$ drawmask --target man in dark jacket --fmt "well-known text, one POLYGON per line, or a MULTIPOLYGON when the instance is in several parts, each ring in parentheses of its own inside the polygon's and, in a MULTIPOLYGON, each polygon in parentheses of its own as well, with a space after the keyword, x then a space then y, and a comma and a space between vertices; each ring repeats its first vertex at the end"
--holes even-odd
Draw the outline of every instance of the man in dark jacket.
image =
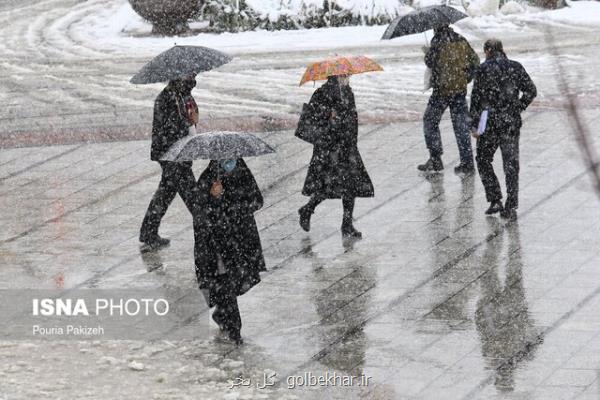
POLYGON ((196 184, 192 169, 192 162, 169 162, 160 160, 164 153, 178 140, 189 134, 190 128, 197 123, 198 110, 191 93, 196 84, 195 77, 191 76, 186 78, 171 81, 159 95, 155 101, 152 133, 151 160, 158 161, 162 169, 161 181, 149 205, 140 230, 139 240, 152 248, 156 248, 170 244, 167 238, 161 238, 158 233, 160 222, 177 193, 179 193, 188 209, 192 212, 196 184))
POLYGON ((455 169, 456 173, 470 174, 474 172, 473 157, 468 127, 468 108, 466 100, 467 86, 479 64, 479 58, 465 38, 454 32, 448 25, 434 30, 435 34, 431 42, 431 46, 425 56, 425 64, 432 70, 431 83, 433 91, 428 103, 423 119, 424 134, 427 147, 430 153, 430 157, 427 162, 418 166, 420 171, 439 171, 443 170, 442 156, 443 150, 439 125, 443 114, 449 106, 454 131, 460 155, 460 163, 455 169))
POLYGON ((511 219, 515 218, 518 205, 519 157, 519 144, 520 130, 522 123, 520 114, 528 107, 537 94, 536 87, 522 65, 507 58, 503 50, 502 41, 491 39, 484 43, 486 60, 480 67, 476 75, 471 100, 471 127, 473 136, 477 139, 477 153, 476 160, 480 176, 486 192, 487 201, 491 203, 485 214, 489 215, 500 212, 502 217, 511 219), (492 166, 493 155, 500 146, 506 178, 507 200, 503 207, 501 201, 502 195, 499 183, 492 166), (485 129, 479 124, 481 115, 486 109, 488 114, 485 129))

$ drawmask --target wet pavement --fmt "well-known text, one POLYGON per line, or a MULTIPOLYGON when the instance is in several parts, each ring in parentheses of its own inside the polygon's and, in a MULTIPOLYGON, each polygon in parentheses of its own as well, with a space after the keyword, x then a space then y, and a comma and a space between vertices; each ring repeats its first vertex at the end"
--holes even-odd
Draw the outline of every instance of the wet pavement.
MULTIPOLYGON (((193 294, 184 300, 199 306, 182 314, 185 325, 172 328, 183 335, 201 332, 205 338, 147 341, 0 341, 0 399, 364 399, 600 399, 600 205, 572 136, 556 81, 556 69, 543 40, 543 31, 514 32, 504 40, 510 56, 524 63, 541 92, 526 116, 521 141, 521 205, 518 222, 510 223, 482 214, 487 207, 479 176, 462 179, 451 172, 459 159, 448 119, 443 121, 446 173, 424 176, 414 168, 425 159, 420 116, 429 95, 421 91, 422 72, 420 47, 388 45, 371 49, 342 49, 367 54, 384 64, 387 72, 352 78, 361 120, 360 149, 375 185, 376 197, 357 200, 356 225, 365 234, 362 241, 342 242, 339 231, 342 211, 339 202, 327 201, 317 209, 310 234, 300 231, 296 211, 306 200, 300 193, 312 149, 287 131, 273 131, 273 127, 290 125, 314 88, 295 88, 306 61, 329 55, 330 51, 236 54, 236 61, 208 74, 195 92, 207 126, 254 129, 279 152, 248 162, 265 196, 265 206, 256 216, 269 270, 261 283, 240 299, 246 344, 239 349, 223 342, 194 284, 192 219, 178 197, 163 220, 161 233, 173 240, 171 246, 155 253, 141 253, 137 238, 142 216, 161 175, 158 165, 149 161, 149 141, 113 141, 147 137, 153 99, 161 87, 132 87, 126 81, 151 55, 109 51, 80 41, 74 27, 99 1, 31 0, 0 3, 1 70, 0 195, 0 289, 108 290, 114 288, 151 291, 177 298, 183 292, 193 294), (327 374, 369 378, 349 386, 300 386, 302 380, 327 374), (260 389, 255 385, 274 375, 273 385, 260 389), (240 376, 252 384, 234 386, 240 376), (43 143, 63 145, 15 148, 43 143)), ((563 65, 590 127, 600 123, 597 71, 600 61, 595 30, 563 26, 558 44, 563 65)), ((472 42, 477 50, 488 32, 472 42)), ((197 177, 205 164, 198 161, 194 168, 197 177)))
MULTIPOLYGON (((223 399, 265 398, 336 399, 600 399, 600 207, 563 112, 526 112, 521 141, 521 198, 518 221, 511 223, 483 215, 487 205, 479 177, 462 178, 451 173, 459 158, 448 120, 443 121, 446 172, 423 176, 414 167, 425 158, 420 122, 361 126, 360 149, 375 186, 376 198, 357 200, 356 225, 365 234, 362 241, 344 242, 340 238, 341 203, 329 200, 316 209, 310 234, 300 230, 296 211, 306 200, 300 193, 312 149, 285 130, 260 135, 277 149, 276 155, 247 160, 265 196, 265 206, 256 215, 269 271, 263 275, 262 283, 240 298, 245 346, 237 349, 219 339, 218 327, 211 323, 207 340, 42 342, 38 341, 0 341, 0 399, 58 398, 223 399), (368 385, 288 388, 308 374, 323 376, 326 371, 344 376, 369 376, 368 385), (277 383, 262 390, 250 385, 228 388, 239 374, 253 382, 276 372, 277 383)), ((0 153, 0 198, 2 230, 0 234, 0 280, 2 288, 97 289, 120 288, 170 290, 174 288, 195 290, 191 220, 179 197, 175 200, 161 226, 161 233, 172 239, 172 245, 156 253, 141 254, 137 236, 145 208, 159 180, 159 165, 148 161, 149 141, 3 149, 0 153)), ((209 313, 204 305, 190 313, 188 330, 209 322, 209 313)), ((590 109, 582 111, 591 127, 600 122, 600 111, 590 109)), ((197 162, 194 169, 197 176, 205 164, 197 162)))

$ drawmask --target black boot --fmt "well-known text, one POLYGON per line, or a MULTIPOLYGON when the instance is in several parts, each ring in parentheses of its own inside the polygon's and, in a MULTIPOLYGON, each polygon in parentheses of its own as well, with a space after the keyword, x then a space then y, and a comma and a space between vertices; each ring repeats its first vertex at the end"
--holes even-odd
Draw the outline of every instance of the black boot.
POLYGON ((490 205, 490 206, 485 212, 486 215, 491 215, 499 212, 503 212, 504 209, 502 203, 499 201, 493 201, 490 205))
POLYGON ((228 335, 229 339, 230 340, 237 346, 241 346, 244 342, 242 337, 241 336, 241 329, 232 329, 228 331, 228 335))
POLYGON ((222 332, 225 331, 225 321, 223 316, 222 311, 219 306, 216 306, 212 316, 213 321, 219 326, 219 328, 222 332))
POLYGON ((362 233, 355 229, 353 225, 353 213, 355 201, 354 197, 342 197, 343 207, 343 218, 341 230, 343 238, 353 238, 358 239, 362 238, 362 233))
POLYGON ((310 231, 310 220, 313 213, 313 209, 312 211, 308 206, 309 205, 305 205, 298 210, 299 216, 299 223, 302 229, 307 232, 310 231))
POLYGON ((362 234, 360 231, 356 230, 354 226, 350 223, 351 224, 346 224, 342 225, 341 232, 342 230, 342 236, 345 238, 351 238, 360 239, 362 238, 362 234))
POLYGON ((440 157, 438 156, 432 156, 423 164, 417 166, 418 170, 423 171, 440 171, 444 169, 443 163, 440 157))
POLYGON ((302 229, 307 232, 310 230, 310 221, 311 217, 315 210, 318 205, 325 200, 325 197, 318 195, 313 195, 310 199, 307 204, 302 207, 298 210, 299 216, 299 222, 302 229))

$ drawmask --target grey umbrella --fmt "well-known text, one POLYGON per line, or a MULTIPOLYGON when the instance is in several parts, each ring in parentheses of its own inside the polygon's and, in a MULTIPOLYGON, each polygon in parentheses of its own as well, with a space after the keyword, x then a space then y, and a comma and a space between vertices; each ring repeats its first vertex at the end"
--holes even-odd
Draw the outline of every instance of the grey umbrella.
POLYGON ((146 84, 164 82, 196 74, 216 68, 231 61, 232 57, 224 53, 214 49, 200 46, 175 46, 170 49, 159 54, 141 68, 141 70, 131 78, 130 82, 136 84, 146 84))
POLYGON ((443 5, 437 5, 420 8, 403 16, 398 17, 392 21, 384 33, 381 39, 389 39, 412 34, 425 32, 425 31, 454 23, 469 16, 451 7, 443 5))
POLYGON ((214 160, 258 156, 275 152, 274 149, 261 139, 249 133, 231 132, 205 132, 190 135, 178 140, 160 159, 164 161, 173 161, 177 162, 201 159, 212 159, 214 160))

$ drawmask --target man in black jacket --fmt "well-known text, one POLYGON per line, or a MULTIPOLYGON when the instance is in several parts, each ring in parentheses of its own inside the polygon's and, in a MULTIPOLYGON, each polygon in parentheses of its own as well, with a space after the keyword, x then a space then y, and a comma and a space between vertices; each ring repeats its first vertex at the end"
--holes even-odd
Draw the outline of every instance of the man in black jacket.
POLYGON ((140 230, 139 240, 152 248, 169 245, 169 239, 161 238, 158 233, 160 222, 177 193, 179 193, 187 208, 192 212, 196 182, 192 169, 192 162, 172 162, 160 160, 164 153, 178 140, 189 134, 190 127, 197 123, 198 110, 191 93, 196 84, 194 76, 170 81, 166 88, 160 93, 155 102, 152 133, 151 160, 158 161, 162 169, 161 181, 149 205, 140 230))
POLYGON ((536 87, 521 64, 508 59, 503 50, 502 42, 495 39, 485 41, 484 48, 486 60, 477 71, 473 88, 470 108, 472 134, 477 140, 477 148, 476 161, 480 176, 485 189, 487 201, 491 204, 485 214, 491 215, 500 212, 503 218, 515 219, 518 206, 519 166, 519 139, 522 122, 520 114, 528 107, 537 94, 536 87), (499 183, 492 166, 493 156, 500 146, 506 178, 507 199, 503 207, 501 201, 502 195, 499 183), (487 123, 484 130, 480 123, 483 111, 487 111, 487 123))

